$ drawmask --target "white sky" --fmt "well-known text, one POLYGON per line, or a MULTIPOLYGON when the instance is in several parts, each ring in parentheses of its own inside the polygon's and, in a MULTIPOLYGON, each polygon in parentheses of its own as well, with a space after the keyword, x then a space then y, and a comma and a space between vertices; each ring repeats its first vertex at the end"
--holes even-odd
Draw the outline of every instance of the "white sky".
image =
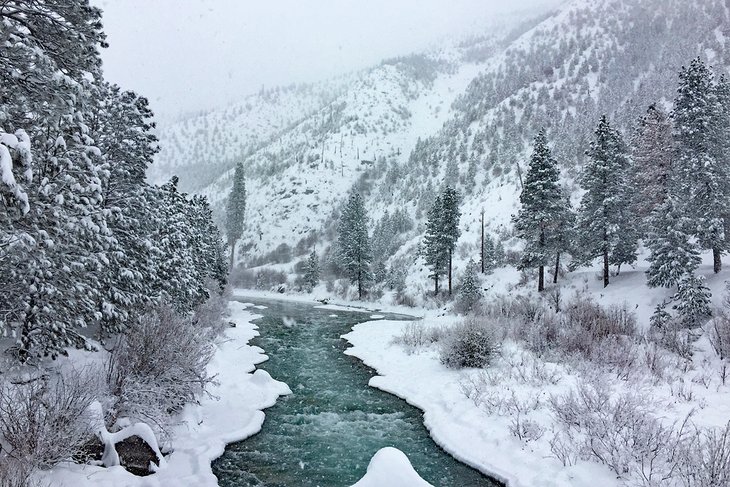
POLYGON ((165 118, 178 113, 221 106, 241 96, 257 91, 260 87, 314 81, 373 65, 385 58, 425 49, 449 37, 459 37, 482 30, 496 13, 509 12, 546 4, 558 4, 561 0, 91 0, 104 10, 104 25, 111 47, 102 51, 107 79, 148 97, 155 112, 165 118))

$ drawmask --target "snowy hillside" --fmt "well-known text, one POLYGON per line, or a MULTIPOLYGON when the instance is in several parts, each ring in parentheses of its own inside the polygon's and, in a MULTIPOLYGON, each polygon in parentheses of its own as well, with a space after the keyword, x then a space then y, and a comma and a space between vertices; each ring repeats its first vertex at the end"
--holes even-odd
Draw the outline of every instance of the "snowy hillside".
POLYGON ((544 127, 570 182, 576 174, 590 134, 601 113, 609 114, 625 132, 651 102, 672 100, 679 66, 699 55, 717 65, 728 65, 725 33, 730 27, 727 8, 722 1, 639 0, 576 0, 565 4, 558 12, 539 18, 501 36, 474 40, 435 52, 386 61, 374 68, 324 84, 270 91, 246 99, 242 104, 183 121, 160 132, 162 151, 151 177, 161 179, 175 172, 180 175, 183 187, 207 195, 219 212, 230 188, 233 164, 239 159, 245 162, 249 197, 243 246, 247 257, 262 257, 283 243, 293 247, 301 241, 300 253, 308 251, 316 236, 303 241, 314 231, 326 237, 329 224, 350 188, 356 185, 366 196, 374 225, 385 211, 404 207, 418 223, 432 202, 434 189, 449 181, 466 195, 462 221, 463 245, 474 244, 480 209, 485 208, 488 226, 495 231, 509 223, 519 190, 517 169, 525 170, 528 143, 539 128, 544 127))

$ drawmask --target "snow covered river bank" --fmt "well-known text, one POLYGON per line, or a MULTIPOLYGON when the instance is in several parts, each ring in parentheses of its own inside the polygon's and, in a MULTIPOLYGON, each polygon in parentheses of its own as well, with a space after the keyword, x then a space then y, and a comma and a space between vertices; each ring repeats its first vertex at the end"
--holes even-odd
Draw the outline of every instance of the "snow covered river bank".
MULTIPOLYGON (((420 476, 435 486, 493 486, 497 484, 451 457, 435 444, 424 426, 422 412, 397 398, 367 385, 375 373, 358 360, 343 353, 348 343, 340 337, 355 324, 371 320, 370 314, 318 309, 311 305, 289 302, 255 300, 267 307, 256 312, 264 317, 257 322, 260 334, 251 344, 264 349, 270 360, 258 366, 275 378, 288 384, 294 394, 278 398, 277 404, 266 411, 266 420, 260 433, 242 442, 229 445, 224 455, 214 462, 213 469, 221 486, 302 486, 341 487, 354 484, 363 476, 372 457, 383 447, 394 447, 405 453, 420 476)), ((388 320, 408 319, 404 316, 387 315, 388 320)))

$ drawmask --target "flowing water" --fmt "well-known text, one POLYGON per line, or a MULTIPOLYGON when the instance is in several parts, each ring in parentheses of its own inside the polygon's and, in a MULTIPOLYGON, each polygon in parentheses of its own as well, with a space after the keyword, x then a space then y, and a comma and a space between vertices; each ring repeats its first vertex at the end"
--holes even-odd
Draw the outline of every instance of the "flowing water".
MULTIPOLYGON (((229 445, 223 456, 214 462, 213 469, 222 487, 264 486, 269 487, 348 487, 362 477, 372 456, 381 448, 391 446, 403 450, 421 477, 438 487, 475 487, 500 485, 452 458, 433 442, 423 424, 422 413, 399 398, 368 386, 374 371, 343 352, 348 345, 341 337, 356 324, 371 319, 367 313, 322 310, 310 305, 267 300, 255 300, 268 308, 256 311, 264 317, 257 321, 260 334, 252 343, 264 349, 270 359, 259 366, 269 372, 272 377, 288 384, 294 394, 279 398, 275 406, 266 410, 266 419, 260 433, 240 442, 229 445)), ((408 319, 403 316, 385 315, 386 319, 408 319)))

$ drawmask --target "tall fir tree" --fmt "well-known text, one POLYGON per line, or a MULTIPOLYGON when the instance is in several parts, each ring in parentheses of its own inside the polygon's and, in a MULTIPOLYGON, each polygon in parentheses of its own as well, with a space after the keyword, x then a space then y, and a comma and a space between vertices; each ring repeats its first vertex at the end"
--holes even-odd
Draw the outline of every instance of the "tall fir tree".
POLYGON ((236 243, 243 235, 246 204, 246 197, 245 176, 243 163, 239 162, 236 166, 233 179, 233 185, 227 201, 226 210, 226 234, 230 252, 229 264, 232 269, 234 265, 236 243))
POLYGON ((701 261, 698 248, 691 236, 685 232, 690 223, 672 197, 668 197, 665 201, 655 208, 648 219, 648 232, 645 244, 650 251, 648 259, 650 265, 646 272, 649 286, 656 287, 662 286, 667 287, 675 286, 687 275, 693 274, 701 261))
POLYGON ((357 282, 359 299, 362 299, 365 293, 367 284, 372 281, 370 265, 372 260, 372 254, 368 232, 368 220, 362 197, 359 192, 352 192, 342 212, 338 227, 338 250, 340 263, 350 280, 357 282))
POLYGON ((444 251, 443 235, 442 230, 442 222, 443 204, 441 195, 439 193, 428 213, 428 217, 424 239, 424 257, 427 265, 431 270, 429 277, 434 280, 435 294, 439 294, 439 284, 440 276, 446 273, 447 261, 447 255, 444 251))
POLYGON ((461 195, 452 186, 448 186, 443 190, 441 201, 442 205, 441 222, 442 239, 447 259, 448 291, 450 296, 452 293, 452 280, 453 254, 456 248, 456 245, 461 234, 459 227, 461 213, 460 209, 461 199, 461 195))
POLYGON ((319 284, 320 278, 320 272, 319 259, 317 255, 316 250, 312 250, 306 264, 303 280, 306 286, 310 289, 314 288, 319 284))
POLYGON ((599 123, 589 150, 587 151, 588 161, 581 179, 581 185, 586 192, 581 201, 578 215, 577 252, 579 256, 578 263, 589 264, 595 257, 602 257, 604 287, 609 286, 609 266, 635 263, 638 244, 638 236, 628 203, 631 199, 628 181, 630 164, 626 147, 619 132, 611 127, 607 117, 603 116, 599 123))
POLYGON ((534 146, 520 199, 521 207, 518 213, 513 219, 518 237, 524 240, 526 244, 519 265, 519 269, 538 268, 538 291, 541 292, 545 289, 544 268, 552 263, 557 254, 565 249, 559 247, 564 241, 558 231, 568 212, 559 182, 559 168, 550 151, 544 131, 540 131, 534 141, 534 146))
POLYGON ((685 205, 685 214, 693 223, 690 233, 696 237, 701 247, 712 251, 714 272, 720 272, 722 265, 721 257, 729 248, 725 233, 726 217, 730 200, 730 172, 724 150, 727 144, 723 121, 727 109, 719 97, 726 98, 714 85, 713 74, 700 58, 691 61, 690 67, 683 67, 679 74, 680 81, 672 115, 674 123, 674 134, 678 155, 675 173, 678 181, 678 190, 685 205))
POLYGON ((633 164, 631 172, 631 181, 634 196, 633 205, 633 212, 637 218, 641 219, 641 232, 644 236, 648 230, 646 220, 653 211, 664 203, 669 196, 672 177, 672 161, 675 155, 674 141, 672 135, 672 125, 668 114, 655 104, 651 104, 647 111, 639 120, 631 141, 631 153, 633 164))
POLYGON ((458 295, 459 299, 458 305, 462 312, 471 312, 483 297, 483 296, 479 280, 479 267, 472 259, 467 264, 466 268, 459 287, 459 291, 458 295))

